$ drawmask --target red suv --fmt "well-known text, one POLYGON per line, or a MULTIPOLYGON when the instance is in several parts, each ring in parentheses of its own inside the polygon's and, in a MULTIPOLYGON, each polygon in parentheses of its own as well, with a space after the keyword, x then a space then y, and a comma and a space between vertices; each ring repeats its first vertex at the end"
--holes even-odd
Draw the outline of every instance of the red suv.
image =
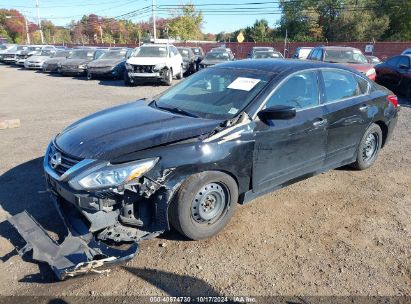
POLYGON ((375 81, 376 77, 376 72, 372 64, 369 63, 367 59, 362 52, 358 49, 350 47, 334 46, 321 46, 313 49, 308 56, 307 59, 320 61, 332 63, 336 63, 351 67, 364 74, 371 80, 375 81))

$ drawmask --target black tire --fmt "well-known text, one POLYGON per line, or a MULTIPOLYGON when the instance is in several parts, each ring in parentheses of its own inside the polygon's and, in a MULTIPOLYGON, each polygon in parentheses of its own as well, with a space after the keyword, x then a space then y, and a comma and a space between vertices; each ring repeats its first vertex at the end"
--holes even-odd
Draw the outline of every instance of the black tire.
POLYGON ((93 76, 92 77, 92 73, 91 73, 88 71, 87 70, 86 76, 87 80, 92 80, 93 76))
POLYGON ((179 80, 181 80, 183 77, 183 68, 181 65, 180 70, 179 74, 175 77, 179 80))
POLYGON ((411 99, 411 80, 408 84, 407 89, 406 94, 405 94, 407 99, 411 99))
POLYGON ((208 238, 216 234, 224 228, 231 218, 234 213, 238 198, 238 188, 234 179, 230 176, 221 172, 215 171, 209 171, 192 175, 187 179, 183 183, 174 197, 169 207, 169 221, 174 228, 183 235, 192 240, 198 240, 208 238), (204 217, 212 216, 212 218, 205 219, 195 212, 202 212, 204 217), (222 198, 219 205, 217 203, 218 197, 222 198), (210 197, 217 200, 210 201, 210 197), (204 208, 210 208, 206 212, 204 208), (212 206, 208 205, 211 201, 212 206))
POLYGON ((381 149, 383 136, 381 128, 377 124, 373 123, 369 127, 364 134, 361 140, 357 149, 357 158, 355 162, 351 164, 351 168, 352 167, 358 170, 363 170, 367 169, 372 166, 375 162, 381 149))
POLYGON ((164 82, 167 86, 171 86, 172 84, 173 76, 172 69, 166 69, 164 72, 164 82))
POLYGON ((131 82, 127 71, 126 72, 125 70, 123 79, 124 81, 124 85, 127 86, 133 86, 136 84, 133 82, 131 82))

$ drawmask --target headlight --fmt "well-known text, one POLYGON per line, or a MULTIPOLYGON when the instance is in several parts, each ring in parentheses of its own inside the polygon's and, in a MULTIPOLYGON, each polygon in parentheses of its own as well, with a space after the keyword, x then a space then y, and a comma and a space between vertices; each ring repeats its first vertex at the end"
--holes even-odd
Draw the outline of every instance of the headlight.
POLYGON ((125 63, 125 66, 127 70, 132 70, 133 68, 131 64, 127 63, 125 63))
POLYGON ((85 64, 80 64, 82 65, 78 65, 78 69, 86 69, 87 67, 87 65, 85 64))
POLYGON ((160 63, 162 64, 158 64, 154 66, 153 70, 157 72, 161 70, 166 67, 166 63, 160 63))
POLYGON ((371 69, 366 72, 366 76, 369 76, 376 73, 376 70, 373 68, 371 69))
POLYGON ((140 177, 145 173, 152 169, 158 161, 158 158, 153 158, 151 159, 146 159, 119 165, 113 165, 109 164, 94 171, 88 171, 75 178, 69 182, 73 188, 78 189, 77 183, 82 188, 86 190, 116 187, 127 183, 140 177))

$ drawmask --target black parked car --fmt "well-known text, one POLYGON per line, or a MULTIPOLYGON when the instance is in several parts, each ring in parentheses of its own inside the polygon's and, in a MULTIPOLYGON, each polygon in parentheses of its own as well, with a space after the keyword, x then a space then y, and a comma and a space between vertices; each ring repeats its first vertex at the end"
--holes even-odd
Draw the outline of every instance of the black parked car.
POLYGON ((191 48, 187 47, 177 47, 178 50, 182 57, 184 74, 187 76, 192 74, 192 73, 196 72, 196 59, 194 54, 191 48))
POLYGON ((57 207, 72 233, 66 246, 53 245, 46 237, 32 239, 32 235, 43 235, 41 229, 27 213, 16 214, 10 220, 32 247, 39 252, 38 259, 48 262, 60 278, 85 272, 103 265, 129 259, 137 253, 139 241, 157 236, 172 226, 188 238, 197 240, 215 235, 228 223, 238 203, 244 204, 261 195, 333 168, 350 165, 358 169, 366 169, 374 164, 381 148, 388 143, 397 121, 397 99, 391 92, 351 69, 324 63, 269 59, 230 62, 203 70, 182 81, 153 100, 143 100, 118 106, 90 115, 69 126, 54 138, 47 149, 44 160, 44 166, 47 185, 57 207), (115 246, 129 243, 125 250, 115 246))
POLYGON ((130 56, 133 50, 129 48, 110 48, 107 52, 103 53, 100 57, 92 61, 87 64, 87 78, 91 79, 94 77, 109 77, 117 79, 123 77, 125 70, 125 62, 130 56))
POLYGON ((408 98, 411 98, 411 67, 410 62, 411 58, 411 54, 409 55, 405 55, 395 56, 388 59, 385 62, 375 66, 376 72, 377 74, 376 78, 376 82, 398 93, 403 95, 408 98))
POLYGON ((54 72, 60 73, 61 67, 61 63, 66 60, 68 56, 72 53, 72 49, 58 49, 52 56, 50 59, 46 60, 43 64, 42 71, 45 72, 56 73, 54 72))
POLYGON ((230 53, 223 51, 209 51, 211 52, 207 53, 203 60, 201 61, 199 65, 199 69, 203 69, 212 66, 216 64, 234 60, 230 53))
POLYGON ((205 54, 202 48, 200 47, 191 47, 192 50, 195 56, 196 70, 197 72, 199 69, 199 65, 202 59, 204 58, 205 54))
POLYGON ((107 50, 100 49, 87 48, 83 49, 73 49, 70 55, 64 60, 58 63, 58 68, 62 76, 63 75, 75 75, 79 76, 81 75, 85 75, 87 71, 87 64, 92 61, 97 59, 107 50))

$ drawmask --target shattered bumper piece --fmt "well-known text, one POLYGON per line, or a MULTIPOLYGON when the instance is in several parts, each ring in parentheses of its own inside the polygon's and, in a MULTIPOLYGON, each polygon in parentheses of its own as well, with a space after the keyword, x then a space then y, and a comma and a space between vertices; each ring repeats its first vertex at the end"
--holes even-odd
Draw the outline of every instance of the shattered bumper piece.
POLYGON ((60 280, 82 274, 93 272, 99 273, 108 271, 107 267, 114 264, 126 261, 134 257, 138 252, 139 248, 137 243, 131 244, 127 249, 123 250, 110 247, 101 242, 97 241, 91 236, 74 236, 70 233, 60 245, 52 239, 51 239, 42 226, 35 221, 26 211, 24 211, 10 218, 9 221, 16 229, 26 242, 26 244, 18 253, 22 255, 33 249, 33 259, 48 263, 56 275, 60 280))

